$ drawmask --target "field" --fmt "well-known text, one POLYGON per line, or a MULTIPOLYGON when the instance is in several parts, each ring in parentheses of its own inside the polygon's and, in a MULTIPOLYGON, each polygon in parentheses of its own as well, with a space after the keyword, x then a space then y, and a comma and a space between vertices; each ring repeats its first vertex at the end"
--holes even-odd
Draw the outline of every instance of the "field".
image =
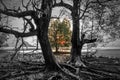
POLYGON ((120 58, 120 49, 100 49, 99 51, 99 48, 96 54, 96 56, 102 56, 109 57, 113 57, 116 58, 114 57, 120 58))

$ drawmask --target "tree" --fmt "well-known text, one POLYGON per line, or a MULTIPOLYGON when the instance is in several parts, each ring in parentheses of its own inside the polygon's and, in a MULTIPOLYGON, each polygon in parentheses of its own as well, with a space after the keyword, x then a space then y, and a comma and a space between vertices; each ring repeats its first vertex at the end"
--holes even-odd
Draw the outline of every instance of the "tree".
MULTIPOLYGON (((52 51, 49 41, 48 34, 48 29, 51 16, 52 9, 54 1, 52 0, 25 0, 21 2, 22 6, 19 6, 17 7, 13 5, 11 5, 15 7, 11 8, 8 8, 3 0, 0 0, 0 4, 2 4, 3 9, 0 9, 0 14, 5 14, 3 15, 11 16, 15 18, 22 18, 24 22, 23 26, 21 27, 23 27, 23 31, 17 30, 10 28, 10 26, 9 25, 5 26, 7 25, 0 25, 0 32, 2 32, 15 35, 15 37, 19 39, 20 38, 22 38, 22 41, 24 37, 28 37, 31 36, 36 35, 41 47, 43 56, 44 57, 46 69, 51 71, 51 70, 55 71, 57 70, 58 72, 58 70, 62 72, 66 75, 67 75, 76 79, 78 79, 78 77, 75 77, 77 76, 71 73, 68 73, 61 68, 61 67, 55 59, 55 58, 52 51)), ((15 52, 17 52, 17 50, 19 50, 24 43, 22 43, 16 50, 15 52)), ((12 58, 13 60, 13 57, 12 58)))
MULTIPOLYGON (((92 31, 92 32, 96 30, 98 31, 102 30, 98 28, 100 28, 99 22, 100 23, 102 16, 102 15, 104 12, 107 5, 109 5, 109 2, 111 1, 107 0, 101 1, 98 0, 94 1, 96 0, 88 1, 90 0, 82 1, 83 0, 78 1, 78 2, 74 0, 73 3, 73 7, 76 7, 72 10, 76 10, 72 13, 75 13, 72 15, 73 19, 73 32, 75 27, 76 30, 74 30, 78 32, 74 33, 73 34, 73 35, 77 34, 79 35, 79 33, 78 29, 80 28, 80 30, 84 30, 82 29, 81 28, 83 28, 78 26, 79 24, 78 20, 85 20, 87 18, 89 18, 89 20, 87 20, 88 22, 91 21, 91 22, 95 24, 92 25, 91 24, 92 29, 91 27, 92 30, 90 32, 92 31), (96 23, 93 22, 97 22, 97 26, 96 24, 95 26, 96 23), (95 11, 92 9, 96 9, 95 11), (76 19, 76 20, 74 19, 75 17, 76 19), (94 26, 95 28, 95 29, 93 28, 94 26), (82 4, 84 5, 81 5, 82 4), (82 11, 79 11, 80 10, 82 11)), ((78 56, 81 55, 81 51, 82 47, 85 43, 91 43, 96 42, 97 38, 95 38, 94 34, 96 34, 96 31, 93 35, 92 33, 90 34, 94 36, 93 37, 91 36, 93 38, 86 39, 86 34, 87 36, 86 32, 81 32, 80 35, 81 35, 80 38, 76 35, 76 41, 77 41, 79 42, 75 43, 75 41, 73 41, 73 45, 77 44, 76 45, 76 48, 74 49, 78 49, 74 52, 73 51, 72 57, 73 55, 73 59, 71 56, 71 61, 74 61, 72 62, 76 61, 78 65, 82 65, 84 66, 84 64, 82 64, 82 62, 81 58, 82 57, 78 58, 78 60, 74 57, 76 57, 75 53, 77 53, 78 56)), ((89 30, 87 31, 88 33, 89 31, 89 30)), ((75 39, 74 37, 73 40, 75 39)), ((86 27, 88 27, 87 25, 86 27)), ((112 1, 111 2, 112 4, 112 1)))
MULTIPOLYGON (((112 0, 105 0, 101 1, 97 0, 72 0, 72 5, 70 4, 66 4, 68 3, 63 2, 63 0, 60 0, 62 1, 58 3, 53 6, 57 6, 60 7, 61 6, 66 8, 70 10, 71 12, 72 19, 73 23, 72 40, 71 39, 72 43, 71 56, 70 63, 72 63, 78 66, 79 66, 83 65, 84 67, 84 62, 83 64, 81 57, 81 52, 82 48, 85 43, 92 43, 96 41, 97 40, 96 38, 86 39, 86 34, 84 32, 80 33, 80 30, 82 30, 80 26, 81 25, 80 22, 82 20, 84 20, 84 18, 88 18, 92 16, 91 12, 93 12, 93 11, 92 9, 96 7, 94 6, 100 5, 98 6, 106 5, 106 3, 107 3, 112 0)), ((99 9, 101 8, 97 8, 97 10, 99 9)))
MULTIPOLYGON (((2 32, 15 35, 15 37, 19 39, 20 37, 23 40, 24 37, 28 37, 31 36, 36 35, 41 47, 43 56, 45 61, 45 64, 47 71, 52 71, 50 70, 55 71, 60 71, 66 75, 71 77, 75 79, 78 79, 78 77, 70 72, 69 73, 65 70, 62 69, 62 68, 58 62, 56 61, 54 56, 49 42, 48 33, 48 29, 51 16, 52 9, 53 5, 53 1, 51 0, 39 0, 41 1, 37 0, 39 1, 30 0, 25 2, 25 5, 23 1, 23 0, 22 1, 22 6, 14 7, 9 9, 2 0, 0 0, 3 7, 3 9, 0 9, 0 13, 5 15, 14 17, 15 18, 22 18, 24 22, 23 26, 21 27, 23 27, 23 31, 21 31, 10 28, 11 27, 7 25, 0 25, 0 32, 2 32)), ((17 52, 21 47, 24 43, 22 43, 15 51, 16 54, 17 52)), ((15 54, 14 54, 11 59, 14 59, 15 54)), ((6 77, 2 78, 2 79, 6 79, 4 78, 6 77)))
MULTIPOLYGON (((18 30, 9 29, 9 26, 5 26, 4 28, 4 26, 0 27, 0 32, 8 33, 11 34, 15 35, 16 38, 20 38, 21 36, 21 38, 35 35, 38 37, 38 40, 40 44, 42 50, 46 65, 49 68, 47 69, 51 69, 53 70, 58 68, 58 64, 55 59, 52 52, 50 44, 48 38, 48 30, 49 22, 51 17, 52 5, 52 0, 50 1, 47 0, 37 1, 28 0, 30 1, 24 1, 22 0, 22 6, 17 6, 9 9, 5 2, 1 0, 1 4, 3 8, 1 10, 0 8, 0 13, 5 15, 10 16, 17 18, 22 18, 24 22, 23 28, 24 28, 23 32, 17 31, 18 30), (34 23, 36 25, 36 29, 34 25, 34 23), (27 31, 28 30, 30 31, 27 31)), ((14 6, 13 4, 12 6, 14 6)))
POLYGON ((65 47, 69 47, 70 45, 70 39, 71 35, 70 37, 71 33, 70 28, 70 23, 65 17, 64 19, 61 23, 61 21, 57 19, 56 20, 52 20, 51 23, 49 31, 49 36, 51 44, 51 45, 54 49, 55 46, 56 54, 58 52, 59 48, 64 46, 65 47))
POLYGON ((114 0, 116 1, 112 1, 112 0, 111 1, 104 4, 96 5, 91 5, 93 6, 92 10, 94 11, 92 12, 96 12, 94 14, 97 25, 95 26, 98 26, 99 31, 100 35, 98 36, 101 36, 101 40, 99 37, 99 40, 103 42, 103 43, 107 41, 107 42, 112 41, 118 39, 119 39, 119 33, 120 29, 119 26, 120 20, 119 15, 120 17, 119 9, 120 5, 119 7, 120 1, 114 0), (104 39, 104 37, 105 37, 107 36, 109 37, 104 39), (107 39, 109 40, 106 40, 107 39))
POLYGON ((85 35, 87 34, 83 33, 80 33, 80 21, 78 20, 82 20, 84 15, 85 15, 86 12, 88 8, 91 3, 91 2, 88 1, 90 0, 87 0, 84 2, 80 0, 74 0, 73 3, 73 9, 71 15, 72 15, 73 25, 72 40, 72 45, 71 54, 71 58, 70 63, 72 63, 76 65, 77 66, 85 66, 83 62, 82 63, 81 54, 82 48, 85 43, 91 43, 96 41, 96 39, 85 39, 85 35), (78 11, 81 10, 81 4, 83 4, 82 7, 83 7, 83 11, 78 11))

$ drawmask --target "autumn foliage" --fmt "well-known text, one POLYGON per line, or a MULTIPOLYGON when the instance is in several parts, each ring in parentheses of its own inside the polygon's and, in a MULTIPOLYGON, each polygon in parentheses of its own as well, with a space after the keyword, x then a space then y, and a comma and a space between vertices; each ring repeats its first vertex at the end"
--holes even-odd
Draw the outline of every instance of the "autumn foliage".
POLYGON ((59 49, 61 47, 69 47, 70 46, 70 42, 71 38, 70 37, 71 33, 70 28, 70 23, 68 19, 67 21, 66 17, 63 21, 57 20, 59 19, 53 20, 51 20, 49 31, 49 36, 51 44, 51 45, 56 51, 57 53, 59 49))

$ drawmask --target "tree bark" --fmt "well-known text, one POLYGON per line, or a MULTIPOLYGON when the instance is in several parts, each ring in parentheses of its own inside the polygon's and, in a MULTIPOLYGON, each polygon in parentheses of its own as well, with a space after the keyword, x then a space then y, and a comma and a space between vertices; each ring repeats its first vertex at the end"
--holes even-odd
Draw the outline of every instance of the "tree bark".
POLYGON ((58 53, 58 48, 59 50, 58 45, 59 44, 56 44, 55 47, 55 53, 58 53))
POLYGON ((70 63, 71 63, 77 66, 85 66, 82 61, 81 56, 81 52, 83 45, 80 40, 79 35, 79 7, 78 7, 80 3, 79 2, 78 0, 74 0, 73 3, 72 17, 73 23, 73 27, 72 38, 71 43, 72 41, 71 55, 70 63))
POLYGON ((41 9, 44 11, 47 11, 43 13, 42 17, 38 19, 39 18, 34 19, 37 26, 37 30, 38 34, 37 33, 38 40, 40 43, 40 44, 42 51, 45 61, 45 62, 47 69, 52 70, 58 70, 59 68, 60 67, 55 59, 54 55, 53 55, 51 47, 49 42, 48 35, 48 30, 51 14, 51 9, 52 11, 51 7, 52 9, 51 4, 50 2, 52 1, 43 0, 41 9))

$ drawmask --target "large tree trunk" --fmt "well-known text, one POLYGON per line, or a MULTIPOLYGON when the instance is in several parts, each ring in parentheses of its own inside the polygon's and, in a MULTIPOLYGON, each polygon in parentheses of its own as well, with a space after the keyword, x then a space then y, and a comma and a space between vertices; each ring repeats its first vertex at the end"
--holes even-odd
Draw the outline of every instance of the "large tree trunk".
POLYGON ((73 3, 74 3, 73 6, 72 17, 73 23, 73 27, 72 38, 71 43, 72 41, 71 55, 70 63, 71 63, 77 66, 85 66, 82 61, 81 56, 81 51, 83 46, 80 40, 79 35, 79 6, 78 8, 79 4, 79 1, 78 0, 74 0, 73 3))
MULTIPOLYGON (((79 30, 78 32, 79 29, 75 27, 77 26, 78 28, 79 24, 77 22, 76 24, 77 20, 76 22, 73 21, 74 22, 73 27, 72 39, 71 43, 72 42, 71 54, 70 63, 71 63, 76 66, 78 67, 83 66, 85 67, 85 65, 82 60, 81 56, 83 45, 84 45, 83 40, 80 40, 79 35, 79 30), (76 34, 77 34, 77 35, 76 36, 76 34)), ((79 20, 78 19, 78 21, 79 21, 79 20)))
POLYGON ((48 30, 51 14, 51 8, 52 8, 50 4, 50 1, 44 0, 43 0, 42 5, 42 7, 41 7, 43 11, 47 11, 45 12, 44 12, 41 18, 37 19, 36 19, 35 23, 36 22, 38 34, 37 33, 38 40, 40 43, 40 44, 42 51, 45 61, 45 62, 47 69, 52 70, 58 70, 59 68, 59 66, 56 60, 55 59, 54 55, 53 55, 51 47, 49 42, 48 35, 48 30))
MULTIPOLYGON (((43 25, 40 32, 38 34, 38 40, 39 40, 42 51, 45 61, 46 66, 50 69, 52 70, 57 68, 58 67, 58 63, 57 63, 53 54, 52 51, 48 38, 47 33, 47 29, 43 29, 47 27, 47 25, 43 25)), ((46 24, 45 21, 44 23, 46 24)), ((47 23, 48 23, 48 22, 47 21, 47 23)))

